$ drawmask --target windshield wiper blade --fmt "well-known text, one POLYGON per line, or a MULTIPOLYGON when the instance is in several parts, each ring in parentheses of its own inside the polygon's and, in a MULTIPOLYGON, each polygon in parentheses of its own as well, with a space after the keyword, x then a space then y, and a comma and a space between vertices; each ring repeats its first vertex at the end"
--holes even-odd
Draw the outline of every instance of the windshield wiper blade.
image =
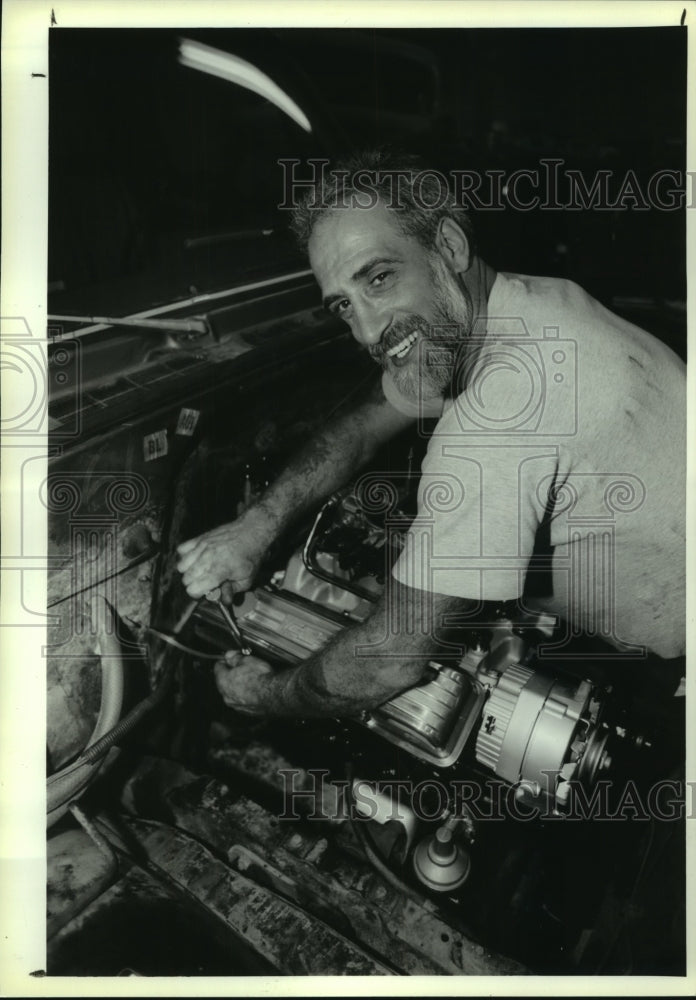
POLYGON ((161 331, 195 333, 202 335, 213 334, 208 319, 201 317, 193 317, 185 319, 157 320, 125 317, 121 318, 98 316, 50 315, 46 318, 51 321, 135 327, 161 331))

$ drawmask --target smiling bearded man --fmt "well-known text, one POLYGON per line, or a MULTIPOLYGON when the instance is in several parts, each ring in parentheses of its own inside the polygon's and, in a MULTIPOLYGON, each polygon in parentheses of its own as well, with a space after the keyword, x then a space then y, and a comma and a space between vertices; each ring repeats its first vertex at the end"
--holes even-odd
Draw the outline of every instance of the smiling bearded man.
POLYGON ((197 598, 227 580, 235 591, 249 590, 268 547, 299 517, 344 484, 386 443, 421 417, 438 417, 422 467, 417 514, 379 604, 365 622, 347 628, 302 664, 275 674, 265 661, 231 652, 215 671, 224 703, 243 712, 276 715, 348 715, 377 706, 420 680, 439 645, 444 620, 470 617, 488 602, 525 600, 530 608, 553 613, 566 639, 585 633, 601 637, 611 657, 656 658, 664 675, 679 679, 685 646, 685 373, 683 363, 659 340, 615 315, 570 281, 495 272, 477 256, 469 217, 430 172, 418 173, 412 162, 371 154, 329 173, 295 211, 295 230, 308 254, 327 309, 349 326, 352 334, 382 368, 382 380, 351 411, 328 422, 251 508, 235 521, 179 545, 179 568, 189 595, 197 598), (544 539, 549 569, 540 588, 532 557, 544 539), (434 508, 428 486, 441 485, 450 500, 434 508), (408 635, 395 626, 407 613, 408 635), (394 198, 393 177, 405 181, 394 198), (374 181, 365 205, 366 176, 374 181))
MULTIPOLYGON (((433 229, 431 212, 424 214, 431 245, 422 243, 423 232, 416 240, 408 225, 413 219, 406 208, 403 217, 380 201, 366 208, 354 203, 346 208, 324 211, 314 206, 315 220, 307 243, 310 261, 323 293, 324 304, 330 312, 348 324, 354 336, 387 373, 400 395, 415 401, 437 400, 434 413, 440 414, 442 399, 458 394, 457 372, 462 366, 476 315, 483 321, 487 294, 495 276, 485 263, 473 258, 468 218, 443 215, 433 229)), ((414 204, 410 212, 420 211, 414 204)))
POLYGON ((368 348, 371 357, 380 365, 384 372, 391 372, 391 379, 401 394, 415 401, 440 400, 456 395, 461 388, 457 376, 464 366, 474 318, 472 300, 465 287, 456 282, 440 258, 433 255, 428 261, 429 277, 433 290, 432 320, 428 321, 425 316, 413 313, 393 323, 383 338, 376 344, 368 348))

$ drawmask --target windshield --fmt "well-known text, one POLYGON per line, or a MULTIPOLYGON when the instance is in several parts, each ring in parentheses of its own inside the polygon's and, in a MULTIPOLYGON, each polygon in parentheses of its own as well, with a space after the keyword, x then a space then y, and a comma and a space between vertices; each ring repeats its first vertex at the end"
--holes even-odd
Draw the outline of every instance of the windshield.
MULTIPOLYGON (((143 300, 168 297, 157 289, 156 273, 179 285, 172 294, 190 294, 190 285, 208 287, 234 278, 234 262, 243 276, 262 258, 265 268, 296 254, 287 234, 287 214, 275 209, 284 196, 280 158, 317 156, 322 150, 310 118, 284 77, 267 33, 260 46, 257 32, 216 33, 213 46, 204 33, 146 30, 68 31, 51 33, 49 244, 49 290, 79 306, 81 288, 127 279, 132 299, 135 277, 147 277, 143 300)), ((91 301, 91 307, 118 309, 114 295, 91 301)))

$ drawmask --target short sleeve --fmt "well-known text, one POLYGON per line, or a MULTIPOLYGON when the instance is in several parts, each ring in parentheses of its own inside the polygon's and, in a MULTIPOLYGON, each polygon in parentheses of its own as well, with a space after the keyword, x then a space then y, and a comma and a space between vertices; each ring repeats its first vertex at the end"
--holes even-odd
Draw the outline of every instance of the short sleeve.
POLYGON ((418 497, 418 512, 409 529, 405 546, 393 570, 395 579, 413 588, 475 600, 514 600, 522 595, 539 525, 543 516, 548 483, 557 470, 557 452, 555 447, 522 443, 513 437, 485 441, 480 436, 455 433, 457 418, 450 409, 441 420, 431 440, 423 465, 418 497))

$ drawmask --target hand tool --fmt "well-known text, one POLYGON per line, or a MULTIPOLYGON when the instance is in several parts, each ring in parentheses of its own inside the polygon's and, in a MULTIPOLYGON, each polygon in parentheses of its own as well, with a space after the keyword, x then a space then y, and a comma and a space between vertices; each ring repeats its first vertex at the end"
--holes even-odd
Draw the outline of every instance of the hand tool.
POLYGON ((235 618, 232 609, 227 607, 222 601, 221 596, 221 588, 217 587, 205 595, 206 599, 217 605, 221 612, 228 628, 240 650, 245 657, 251 655, 252 650, 246 644, 235 618))

